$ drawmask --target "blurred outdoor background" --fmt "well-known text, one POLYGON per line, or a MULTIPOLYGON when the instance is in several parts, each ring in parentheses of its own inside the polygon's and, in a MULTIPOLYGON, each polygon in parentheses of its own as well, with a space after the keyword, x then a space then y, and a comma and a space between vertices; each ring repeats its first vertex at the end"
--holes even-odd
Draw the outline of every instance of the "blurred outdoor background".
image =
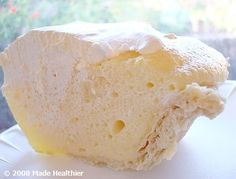
MULTIPOLYGON (((132 21, 131 20, 148 22, 161 32, 173 32, 179 35, 186 35, 198 38, 223 53, 225 57, 229 57, 231 65, 230 70, 230 79, 236 79, 236 19, 236 0, 149 0, 0 0, 0 52, 18 36, 25 33, 31 29, 43 26, 54 25, 68 23, 75 21, 100 22, 132 21)), ((0 132, 9 127, 15 124, 14 120, 0 91, 0 132)), ((3 74, 0 68, 0 86, 3 82, 3 74)))

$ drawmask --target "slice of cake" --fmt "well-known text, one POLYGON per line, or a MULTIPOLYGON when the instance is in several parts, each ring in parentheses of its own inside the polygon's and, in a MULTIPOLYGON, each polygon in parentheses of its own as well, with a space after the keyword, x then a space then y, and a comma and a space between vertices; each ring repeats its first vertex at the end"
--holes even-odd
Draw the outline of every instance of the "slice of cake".
POLYGON ((0 54, 0 60, 4 73, 4 84, 2 88, 5 97, 15 118, 26 135, 34 149, 39 152, 57 155, 61 154, 72 155, 99 165, 104 164, 117 169, 127 169, 144 170, 149 169, 164 159, 170 159, 174 153, 178 141, 184 136, 196 117, 204 115, 212 119, 223 110, 224 103, 217 91, 218 85, 226 80, 228 75, 228 62, 220 53, 197 40, 185 37, 178 37, 172 34, 164 35, 145 23, 128 22, 127 23, 105 24, 76 23, 58 26, 46 27, 33 30, 20 37, 0 54))

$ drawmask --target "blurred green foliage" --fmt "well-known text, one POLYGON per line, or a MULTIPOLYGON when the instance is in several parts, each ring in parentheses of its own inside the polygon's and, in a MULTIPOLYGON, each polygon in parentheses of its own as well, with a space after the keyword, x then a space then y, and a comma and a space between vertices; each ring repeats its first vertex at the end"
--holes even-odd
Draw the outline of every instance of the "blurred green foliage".
MULTIPOLYGON (((226 26, 228 25, 222 18, 223 10, 219 10, 220 6, 220 3, 213 3, 214 0, 209 1, 199 0, 0 0, 0 52, 8 44, 18 36, 33 28, 44 26, 62 24, 77 21, 100 22, 107 22, 128 21, 132 20, 145 21, 151 23, 154 27, 163 32, 173 32, 179 34, 187 34, 193 32, 193 25, 198 25, 198 20, 202 21, 206 20, 208 24, 217 24, 220 29, 222 24, 226 26), (214 8, 213 9, 213 14, 204 15, 209 7, 211 8, 215 7, 218 14, 214 14, 214 8), (214 17, 215 19, 218 22, 214 22, 214 17)), ((236 5, 233 1, 225 0, 228 2, 227 6, 236 5)), ((223 9, 226 7, 222 6, 223 9)))
POLYGON ((0 49, 2 49, 10 42, 22 33, 24 33, 30 29, 42 26, 61 24, 77 21, 100 22, 112 22, 132 20, 148 21, 158 28, 162 31, 173 31, 180 33, 191 31, 188 25, 190 21, 186 13, 178 7, 173 11, 162 11, 158 9, 153 9, 145 6, 145 1, 129 0, 131 1, 123 0, 114 1, 110 0, 35 0, 0 0, 0 49), (175 20, 178 15, 178 22, 175 20))

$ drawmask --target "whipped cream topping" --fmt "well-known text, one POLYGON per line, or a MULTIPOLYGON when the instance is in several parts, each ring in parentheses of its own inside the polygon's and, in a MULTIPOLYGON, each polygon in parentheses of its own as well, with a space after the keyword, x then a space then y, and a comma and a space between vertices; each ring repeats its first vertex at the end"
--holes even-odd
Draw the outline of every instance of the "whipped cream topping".
POLYGON ((148 54, 153 53, 159 49, 164 48, 164 41, 169 38, 154 29, 153 27, 148 24, 139 22, 108 23, 104 24, 96 24, 81 22, 77 23, 73 23, 64 25, 44 27, 33 30, 36 31, 48 31, 59 32, 68 34, 72 35, 77 38, 83 42, 89 42, 90 46, 87 50, 85 58, 88 62, 92 63, 96 63, 101 61, 105 59, 113 57, 125 52, 130 51, 135 51, 141 54, 148 54))

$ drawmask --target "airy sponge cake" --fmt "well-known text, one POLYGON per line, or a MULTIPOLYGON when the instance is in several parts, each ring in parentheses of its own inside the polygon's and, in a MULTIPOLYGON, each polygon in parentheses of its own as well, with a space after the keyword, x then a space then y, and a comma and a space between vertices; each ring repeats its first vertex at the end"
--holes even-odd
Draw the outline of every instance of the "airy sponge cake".
POLYGON ((171 158, 175 151, 176 144, 184 136, 196 117, 203 115, 213 118, 223 110, 224 103, 217 91, 217 86, 226 80, 228 75, 227 67, 228 63, 220 53, 195 39, 161 34, 150 26, 144 23, 128 22, 113 24, 100 24, 78 23, 36 29, 19 38, 0 55, 0 60, 4 73, 4 80, 3 93, 6 98, 15 118, 25 133, 33 147, 36 151, 53 154, 66 154, 79 157, 95 164, 104 164, 117 169, 127 169, 144 170, 149 169, 162 160, 171 158))

